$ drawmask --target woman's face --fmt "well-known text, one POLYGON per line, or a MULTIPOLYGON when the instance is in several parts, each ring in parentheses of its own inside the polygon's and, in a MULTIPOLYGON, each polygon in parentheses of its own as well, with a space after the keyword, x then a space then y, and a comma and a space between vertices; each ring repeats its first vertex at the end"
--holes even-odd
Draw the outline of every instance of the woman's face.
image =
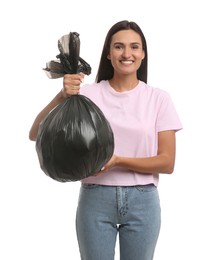
POLYGON ((115 72, 118 74, 128 75, 129 74, 135 74, 136 76, 136 72, 140 66, 142 61, 145 56, 145 54, 143 50, 142 43, 140 35, 130 28, 129 30, 122 30, 116 33, 112 36, 112 40, 110 45, 110 49, 109 53, 108 58, 111 62, 115 72))

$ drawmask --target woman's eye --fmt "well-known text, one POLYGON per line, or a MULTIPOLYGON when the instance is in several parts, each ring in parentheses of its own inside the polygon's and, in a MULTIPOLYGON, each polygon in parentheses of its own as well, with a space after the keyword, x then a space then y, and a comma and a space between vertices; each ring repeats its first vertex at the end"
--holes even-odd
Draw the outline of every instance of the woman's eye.
POLYGON ((137 45, 133 45, 132 48, 134 49, 138 49, 140 47, 137 45))
POLYGON ((120 45, 115 45, 116 50, 117 49, 121 49, 123 47, 120 45))

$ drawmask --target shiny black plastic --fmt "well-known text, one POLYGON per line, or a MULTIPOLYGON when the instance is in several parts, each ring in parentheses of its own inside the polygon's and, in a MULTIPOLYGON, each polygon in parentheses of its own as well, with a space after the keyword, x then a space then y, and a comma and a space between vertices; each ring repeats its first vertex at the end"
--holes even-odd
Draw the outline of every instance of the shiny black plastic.
POLYGON ((79 34, 76 32, 70 32, 70 33, 61 37, 58 41, 58 48, 60 52, 57 56, 56 55, 57 60, 53 60, 46 63, 46 68, 44 68, 44 70, 49 78, 54 79, 58 78, 63 77, 64 74, 68 73, 72 74, 81 72, 89 76, 91 72, 91 68, 89 64, 83 59, 79 56, 80 50, 80 43, 79 34))
MULTIPOLYGON (((55 180, 62 182, 75 181, 83 179, 97 173, 108 161, 112 157, 114 149, 114 136, 109 123, 100 108, 88 98, 82 95, 75 95, 70 97, 53 109, 40 124, 36 143, 36 147, 41 169, 50 177, 55 180)), ((59 61, 51 61, 45 70, 46 73, 49 78, 57 78, 62 76, 66 73, 77 73, 82 72, 85 74, 90 74, 91 70, 90 66, 83 59, 79 57, 79 48, 80 42, 78 33, 71 33, 62 37, 58 42, 60 53, 57 57, 61 60, 59 61)))
POLYGON ((47 175, 56 180, 63 182, 80 180, 100 171, 100 170, 111 157, 114 149, 114 140, 111 128, 108 122, 100 109, 87 98, 81 95, 76 95, 71 97, 62 104, 58 105, 44 120, 41 125, 36 144, 36 147, 40 163, 42 169, 47 175))

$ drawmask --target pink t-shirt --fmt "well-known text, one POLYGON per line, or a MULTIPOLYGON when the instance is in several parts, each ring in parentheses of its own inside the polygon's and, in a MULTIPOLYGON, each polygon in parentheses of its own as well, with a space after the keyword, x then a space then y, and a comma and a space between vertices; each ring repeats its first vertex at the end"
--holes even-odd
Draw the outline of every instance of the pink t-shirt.
MULTIPOLYGON (((160 89, 152 87, 141 81, 139 83, 135 88, 129 91, 121 92, 115 91, 110 85, 108 81, 101 81, 100 83, 96 83, 89 85, 85 85, 81 87, 80 94, 84 95, 91 99, 103 112, 110 124, 114 135, 115 149, 114 154, 125 157, 149 157, 157 155, 158 132, 166 130, 173 130, 177 131, 183 128, 171 99, 168 93, 160 89)), ((113 167, 111 170, 95 177, 91 176, 82 180, 83 183, 90 183, 103 185, 124 186, 128 186, 143 185, 152 183, 158 186, 159 174, 144 174, 120 167, 113 167)))

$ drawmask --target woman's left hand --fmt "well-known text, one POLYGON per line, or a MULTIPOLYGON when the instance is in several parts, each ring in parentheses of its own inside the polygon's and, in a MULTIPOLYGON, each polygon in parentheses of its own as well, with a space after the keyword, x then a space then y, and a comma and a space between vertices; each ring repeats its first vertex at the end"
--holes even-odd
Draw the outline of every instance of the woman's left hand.
POLYGON ((109 161, 101 168, 99 172, 94 174, 94 176, 98 176, 105 172, 109 170, 117 164, 117 158, 119 158, 115 155, 113 155, 109 161))

